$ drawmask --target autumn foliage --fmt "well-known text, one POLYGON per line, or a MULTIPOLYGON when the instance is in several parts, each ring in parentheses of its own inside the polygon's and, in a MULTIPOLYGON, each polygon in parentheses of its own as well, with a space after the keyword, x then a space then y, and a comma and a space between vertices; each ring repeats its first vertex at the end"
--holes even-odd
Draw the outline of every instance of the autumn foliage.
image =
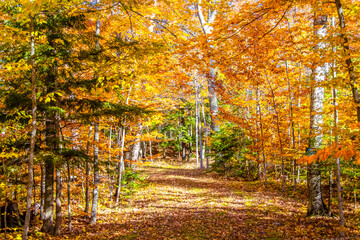
MULTIPOLYGON (((343 236, 341 196, 356 207, 358 183, 352 180, 359 178, 360 101, 359 86, 360 37, 359 33, 360 3, 352 0, 320 1, 222 1, 204 0, 200 1, 166 0, 144 1, 13 0, 0 2, 0 207, 11 201, 18 203, 21 210, 29 209, 30 205, 24 206, 26 195, 33 206, 40 204, 41 214, 31 220, 41 219, 43 233, 62 235, 61 220, 66 212, 69 233, 71 236, 71 216, 84 218, 86 222, 95 224, 98 208, 118 208, 127 201, 131 203, 132 197, 143 185, 143 174, 138 170, 159 160, 186 162, 196 160, 195 168, 205 168, 231 178, 240 177, 267 185, 274 185, 274 191, 290 192, 308 197, 308 215, 339 215, 341 228, 338 232, 343 236), (312 177, 318 176, 319 197, 323 210, 315 214, 311 211, 312 177), (333 174, 339 194, 336 202, 333 187, 333 174), (321 194, 325 184, 330 192, 321 194), (338 211, 330 206, 340 202, 338 211), (77 199, 75 205, 70 199, 77 199)), ((0 227, 6 229, 2 216, 0 227)), ((32 237, 39 229, 30 230, 32 237)))

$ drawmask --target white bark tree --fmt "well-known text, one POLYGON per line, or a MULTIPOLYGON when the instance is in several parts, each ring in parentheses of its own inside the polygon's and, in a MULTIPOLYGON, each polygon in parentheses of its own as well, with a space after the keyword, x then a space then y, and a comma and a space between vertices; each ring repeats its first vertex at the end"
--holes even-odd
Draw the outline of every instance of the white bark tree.
MULTIPOLYGON (((323 109, 324 89, 321 85, 325 80, 327 71, 327 67, 326 64, 317 64, 314 68, 312 74, 312 84, 310 110, 310 130, 308 154, 313 154, 322 147, 322 137, 323 139, 322 131, 323 117, 322 113, 323 109)), ((326 215, 328 211, 323 201, 321 186, 321 178, 320 165, 318 161, 308 164, 307 180, 308 190, 308 207, 307 214, 308 216, 321 215, 326 215)), ((325 37, 327 30, 328 19, 326 15, 319 15, 314 18, 315 36, 321 39, 325 37)), ((321 41, 315 45, 315 50, 323 49, 325 47, 325 43, 321 41)))
MULTIPOLYGON (((215 80, 216 76, 214 66, 213 68, 214 63, 213 60, 210 60, 209 65, 209 74, 207 79, 208 87, 209 101, 211 117, 211 130, 214 132, 218 132, 219 128, 217 122, 218 108, 218 104, 217 95, 215 89, 215 80)), ((206 35, 211 34, 213 29, 211 25, 214 21, 217 13, 216 9, 209 7, 208 11, 207 12, 207 19, 205 19, 203 10, 201 6, 201 0, 199 0, 196 6, 197 14, 204 34, 206 35)), ((216 0, 212 0, 209 4, 210 5, 218 4, 220 2, 216 0)))

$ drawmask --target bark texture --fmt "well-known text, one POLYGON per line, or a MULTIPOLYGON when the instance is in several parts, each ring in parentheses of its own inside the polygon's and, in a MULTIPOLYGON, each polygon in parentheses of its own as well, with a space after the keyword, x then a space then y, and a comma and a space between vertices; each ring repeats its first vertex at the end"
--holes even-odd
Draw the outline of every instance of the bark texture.
MULTIPOLYGON (((323 109, 324 89, 321 85, 325 79, 326 73, 326 64, 318 64, 313 68, 312 79, 312 85, 310 109, 310 132, 309 141, 308 154, 313 154, 322 147, 322 131, 323 117, 322 113, 323 109)), ((308 188, 308 207, 307 214, 308 216, 327 215, 328 211, 323 201, 321 186, 321 178, 320 165, 318 161, 308 164, 307 182, 308 188)), ((316 17, 314 21, 315 35, 320 38, 324 37, 326 35, 327 25, 327 16, 321 15, 316 17)), ((325 47, 323 42, 318 42, 315 47, 315 51, 325 47)))
POLYGON ((57 169, 56 172, 56 220, 55 225, 54 234, 58 236, 61 235, 61 226, 62 221, 61 202, 61 192, 62 188, 61 177, 61 173, 59 169, 57 169))

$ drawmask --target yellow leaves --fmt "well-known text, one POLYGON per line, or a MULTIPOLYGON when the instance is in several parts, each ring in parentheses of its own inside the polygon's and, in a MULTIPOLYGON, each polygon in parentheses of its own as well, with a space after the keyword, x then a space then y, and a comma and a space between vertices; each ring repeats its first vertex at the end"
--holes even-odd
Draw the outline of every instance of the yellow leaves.
POLYGON ((0 158, 11 159, 15 158, 19 158, 19 157, 24 155, 24 153, 19 153, 14 151, 8 152, 5 151, 0 153, 0 158))
POLYGON ((11 71, 12 67, 11 65, 7 65, 6 68, 8 71, 11 71))
POLYGON ((17 74, 21 74, 25 71, 29 71, 31 69, 31 65, 26 62, 26 60, 22 59, 20 61, 6 64, 2 66, 6 69, 6 73, 10 75, 11 76, 13 76, 17 74))
POLYGON ((44 97, 40 97, 39 100, 40 102, 43 101, 46 103, 48 103, 52 101, 55 101, 57 97, 55 96, 62 97, 65 93, 61 91, 56 91, 58 92, 53 92, 48 94, 44 97))
POLYGON ((61 39, 55 39, 55 41, 54 42, 61 45, 64 45, 64 41, 61 39))

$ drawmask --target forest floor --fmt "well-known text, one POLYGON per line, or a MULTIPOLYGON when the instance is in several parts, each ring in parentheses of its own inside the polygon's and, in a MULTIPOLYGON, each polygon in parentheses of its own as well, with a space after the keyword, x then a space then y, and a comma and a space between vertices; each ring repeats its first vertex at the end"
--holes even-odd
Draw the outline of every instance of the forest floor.
MULTIPOLYGON (((131 199, 118 208, 107 208, 101 205, 97 223, 93 226, 86 225, 87 219, 78 215, 73 218, 73 229, 70 233, 64 228, 62 239, 337 239, 339 230, 337 217, 306 217, 306 201, 283 195, 279 192, 264 188, 258 183, 229 179, 197 169, 192 169, 186 166, 163 164, 153 164, 143 167, 146 177, 145 184, 138 189, 131 199)), ((351 219, 358 218, 359 212, 350 211, 354 214, 345 212, 347 218, 346 239, 357 239, 356 236, 360 236, 359 218, 354 223, 351 219)))

